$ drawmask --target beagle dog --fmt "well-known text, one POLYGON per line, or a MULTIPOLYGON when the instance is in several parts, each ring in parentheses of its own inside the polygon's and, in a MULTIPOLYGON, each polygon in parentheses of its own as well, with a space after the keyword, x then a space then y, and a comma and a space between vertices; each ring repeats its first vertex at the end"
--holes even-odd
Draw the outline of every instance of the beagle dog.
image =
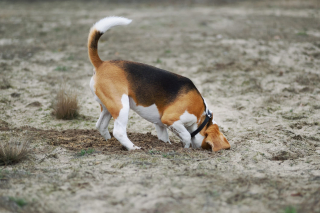
POLYGON ((159 140, 170 143, 167 129, 173 131, 181 140, 185 148, 189 148, 191 144, 193 148, 211 149, 215 151, 222 149, 229 149, 230 145, 224 135, 219 131, 219 127, 214 120, 211 112, 208 108, 206 102, 190 79, 174 73, 141 63, 120 60, 102 61, 98 54, 98 40, 107 30, 116 25, 128 25, 132 20, 121 17, 106 17, 94 24, 89 33, 88 40, 88 53, 90 60, 94 67, 94 73, 90 82, 90 87, 95 99, 101 105, 101 114, 95 126, 106 140, 111 138, 107 127, 111 118, 114 117, 114 124, 113 135, 119 142, 129 150, 140 149, 131 142, 127 136, 126 129, 130 109, 134 110, 135 112, 148 121, 154 123, 159 140))

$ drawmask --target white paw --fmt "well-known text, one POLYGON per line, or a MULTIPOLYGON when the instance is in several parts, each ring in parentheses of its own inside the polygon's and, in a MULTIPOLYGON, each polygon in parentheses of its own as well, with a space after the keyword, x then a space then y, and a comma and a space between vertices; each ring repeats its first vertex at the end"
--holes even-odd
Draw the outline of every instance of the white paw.
POLYGON ((184 147, 185 148, 189 148, 190 147, 190 143, 186 143, 184 147))
POLYGON ((111 139, 111 135, 110 134, 102 136, 106 139, 105 140, 111 139))
POLYGON ((137 150, 141 149, 142 148, 134 145, 132 146, 134 147, 128 148, 128 151, 137 150))
POLYGON ((101 133, 101 134, 105 139, 106 140, 111 139, 111 135, 110 135, 109 131, 104 131, 99 133, 101 133))
POLYGON ((167 143, 171 144, 171 143, 169 139, 166 141, 163 142, 167 143))
POLYGON ((163 139, 157 138, 160 140, 166 143, 172 144, 171 143, 169 139, 163 139))

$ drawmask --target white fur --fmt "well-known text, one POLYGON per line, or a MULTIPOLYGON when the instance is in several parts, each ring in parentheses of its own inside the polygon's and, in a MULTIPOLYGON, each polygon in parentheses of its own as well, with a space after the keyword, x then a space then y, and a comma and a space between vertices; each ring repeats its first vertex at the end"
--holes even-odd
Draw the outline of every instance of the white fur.
POLYGON ((190 128, 196 125, 197 121, 197 117, 193 114, 191 114, 187 111, 185 111, 180 117, 180 121, 183 123, 186 128, 190 128))
POLYGON ((104 105, 102 103, 98 97, 97 95, 96 97, 94 85, 95 83, 93 77, 92 77, 90 81, 90 88, 94 96, 94 99, 101 105, 103 109, 96 124, 96 127, 104 138, 107 140, 111 138, 110 134, 108 130, 108 125, 110 121, 112 116, 111 115, 104 105))
MULTIPOLYGON (((212 124, 217 124, 215 121, 213 115, 212 118, 212 124)), ((212 113, 211 110, 210 112, 212 113)))
POLYGON ((202 97, 205 105, 206 111, 205 110, 206 114, 208 111, 208 107, 206 102, 204 98, 202 97))
POLYGON ((90 87, 92 94, 93 92, 94 98, 97 102, 103 106, 104 106, 98 97, 95 93, 96 90, 95 90, 94 86, 95 82, 93 78, 93 76, 90 81, 90 87))
POLYGON ((107 140, 111 138, 111 136, 108 130, 108 126, 112 116, 111 115, 107 109, 106 109, 104 105, 102 105, 103 110, 102 111, 98 120, 96 124, 96 127, 104 138, 107 140))
POLYGON ((197 128, 197 118, 195 115, 188 113, 190 112, 185 111, 180 117, 180 120, 174 122, 169 128, 172 131, 180 138, 183 143, 185 148, 189 148, 192 140, 191 141, 191 137, 190 132, 195 131, 193 130, 197 128))
POLYGON ((202 136, 202 135, 198 133, 198 134, 195 135, 192 139, 192 147, 195 148, 200 148, 202 144, 202 142, 204 138, 204 136, 202 136))
POLYGON ((93 77, 92 77, 90 81, 90 87, 91 91, 95 97, 95 90, 94 85, 95 83, 93 77))
POLYGON ((178 121, 175 121, 171 126, 167 127, 178 136, 182 142, 185 148, 189 148, 191 143, 191 136, 189 132, 187 130, 183 124, 179 119, 178 121))
POLYGON ((165 126, 161 126, 157 124, 154 124, 157 132, 158 139, 171 144, 171 141, 170 143, 168 132, 166 127, 165 126))
POLYGON ((109 29, 114 26, 121 25, 127 25, 131 23, 132 21, 132 20, 122 17, 110 16, 112 17, 106 17, 102 19, 95 23, 93 27, 97 30, 102 33, 104 33, 109 29))
MULTIPOLYGON (((193 148, 200 148, 203 140, 204 138, 205 137, 200 134, 196 134, 192 139, 191 134, 191 133, 195 131, 198 127, 197 117, 194 115, 190 113, 186 111, 180 116, 180 120, 176 121, 168 128, 172 131, 180 138, 186 148, 189 148, 191 143, 193 148)), ((202 114, 204 115, 207 113, 205 112, 202 114)))
POLYGON ((130 108, 133 110, 143 118, 152 123, 160 125, 163 125, 161 121, 160 115, 158 109, 156 105, 154 104, 148 107, 145 107, 137 105, 136 104, 132 98, 129 98, 130 102, 130 108))
POLYGON ((116 120, 115 118, 113 133, 114 137, 124 146, 129 150, 138 149, 140 149, 141 148, 136 146, 128 139, 127 135, 126 130, 128 119, 130 106, 129 99, 128 95, 124 94, 123 93, 121 100, 123 107, 120 111, 119 115, 116 120))
POLYGON ((158 109, 156 105, 154 104, 148 107, 145 107, 136 105, 136 104, 132 98, 129 98, 130 102, 130 108, 138 114, 143 118, 148 121, 152 123, 154 123, 157 133, 158 139, 163 141, 171 143, 170 142, 167 130, 163 123, 161 121, 160 115, 158 109))

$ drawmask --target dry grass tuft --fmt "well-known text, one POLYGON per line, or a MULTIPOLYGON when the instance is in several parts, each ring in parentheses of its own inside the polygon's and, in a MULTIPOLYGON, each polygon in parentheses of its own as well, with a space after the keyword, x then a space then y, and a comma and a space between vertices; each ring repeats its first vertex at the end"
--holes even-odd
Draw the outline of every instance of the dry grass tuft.
POLYGON ((30 153, 29 144, 29 142, 25 140, 20 140, 11 139, 11 140, 4 142, 6 141, 1 141, 0 144, 0 165, 5 165, 17 163, 23 160, 27 159, 30 153))
POLYGON ((76 118, 79 114, 78 109, 79 111, 79 108, 77 96, 74 91, 67 89, 65 88, 67 87, 62 86, 58 92, 57 96, 53 104, 53 110, 54 108, 53 114, 59 119, 63 119, 68 120, 76 118))
POLYGON ((12 87, 12 86, 8 80, 6 79, 8 78, 3 78, 1 82, 0 80, 0 89, 7 89, 12 87))

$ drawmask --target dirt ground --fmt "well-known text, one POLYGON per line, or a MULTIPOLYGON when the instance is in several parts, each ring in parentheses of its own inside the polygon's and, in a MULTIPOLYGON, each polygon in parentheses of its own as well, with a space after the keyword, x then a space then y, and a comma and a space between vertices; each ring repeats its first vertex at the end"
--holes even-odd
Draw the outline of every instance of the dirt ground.
MULTIPOLYGON (((320 3, 316 1, 264 1, 223 5, 184 5, 126 4, 116 5, 103 2, 4 2, 0 1, 0 140, 29 140, 32 152, 29 160, 10 166, 0 166, 0 212, 221 212, 287 212, 320 212, 320 3), (90 27, 99 19, 111 15, 124 16, 134 20, 130 25, 113 28, 104 35, 99 42, 99 53, 102 60, 123 59, 146 63, 189 77, 193 81, 208 103, 216 121, 231 144, 231 149, 214 153, 203 150, 183 149, 177 137, 170 133, 172 146, 157 140, 154 126, 131 111, 128 128, 129 138, 137 145, 143 147, 140 151, 128 152, 113 138, 106 142, 94 128, 100 112, 99 106, 93 99, 89 86, 92 68, 87 56, 86 42, 90 27), (65 84, 79 93, 80 117, 74 120, 57 120, 52 115, 52 102, 61 84, 65 84), (23 205, 16 200, 24 201, 23 205)), ((114 129, 112 120, 108 130, 114 129)))

